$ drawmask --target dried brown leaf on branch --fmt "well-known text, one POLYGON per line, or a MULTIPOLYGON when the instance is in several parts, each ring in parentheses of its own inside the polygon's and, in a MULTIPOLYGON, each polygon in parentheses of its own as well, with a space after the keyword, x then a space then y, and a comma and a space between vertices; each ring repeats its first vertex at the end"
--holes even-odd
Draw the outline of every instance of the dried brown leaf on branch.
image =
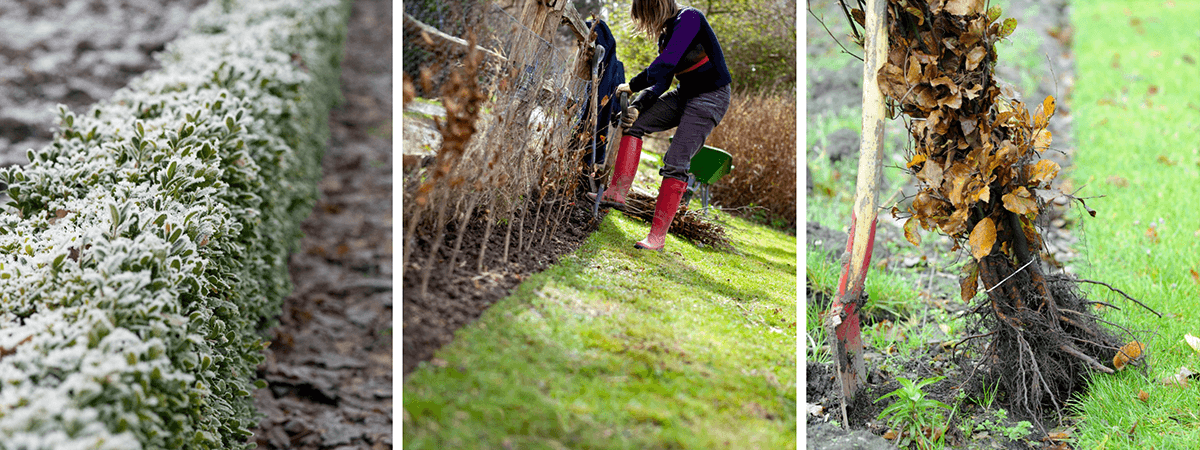
POLYGON ((913 217, 909 217, 906 221, 903 227, 905 238, 914 245, 920 245, 920 238, 918 231, 919 221, 913 217))
POLYGON ((978 260, 990 254, 996 240, 996 228, 991 218, 985 218, 974 227, 969 239, 972 255, 978 260))

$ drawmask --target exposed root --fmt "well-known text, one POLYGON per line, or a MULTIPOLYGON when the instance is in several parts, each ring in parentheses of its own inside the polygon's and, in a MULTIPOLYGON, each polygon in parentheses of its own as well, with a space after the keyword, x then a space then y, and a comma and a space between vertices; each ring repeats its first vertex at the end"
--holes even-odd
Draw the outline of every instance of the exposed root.
MULTIPOLYGON (((1157 316, 1161 319, 1162 314, 1149 307, 1140 301, 1130 296, 1124 292, 1108 284, 1103 282, 1085 279, 1076 279, 1076 282, 1096 284, 1101 285, 1109 289, 1122 295, 1127 299, 1136 303, 1157 316)), ((1118 309, 1114 306, 1105 303, 1097 302, 1093 302, 1097 304, 1101 304, 1118 309)))
MULTIPOLYGON (((1040 249, 1045 245, 1036 224, 1045 207, 1037 192, 1059 189, 1052 184, 1061 167, 1040 155, 1052 147, 1052 136, 1046 128, 1057 107, 1054 96, 1026 105, 1008 85, 995 78, 996 44, 1014 32, 1016 20, 1002 18, 1000 9, 985 9, 980 2, 949 2, 926 0, 889 0, 889 55, 877 75, 881 91, 890 98, 894 111, 906 116, 912 144, 905 167, 920 184, 906 211, 905 237, 917 245, 919 227, 948 236, 975 258, 961 289, 965 299, 975 297, 978 277, 987 292, 972 310, 975 328, 963 342, 976 350, 974 366, 999 384, 999 396, 1012 412, 1029 418, 1044 432, 1043 420, 1053 413, 1061 419, 1063 404, 1084 386, 1090 372, 1112 373, 1114 369, 1106 363, 1124 343, 1115 330, 1128 331, 1097 318, 1076 286, 1089 281, 1045 273, 1040 249)), ((864 23, 862 10, 850 9, 851 22, 864 23)))
POLYGON ((976 317, 975 326, 981 331, 977 337, 990 336, 990 340, 971 340, 980 357, 975 362, 990 379, 998 380, 1004 403, 1011 410, 1028 417, 1044 431, 1043 421, 1049 417, 1051 411, 1061 421, 1063 403, 1085 386, 1085 374, 1090 371, 1113 373, 1114 368, 1101 362, 1109 360, 1123 344, 1123 339, 1101 323, 1112 325, 1089 312, 1088 306, 1093 303, 1082 296, 1076 287, 1077 280, 1067 275, 1043 276, 1039 264, 1034 263, 1026 270, 1016 271, 1009 259, 1002 255, 992 255, 982 259, 980 275, 984 283, 990 290, 973 311, 976 317), (1000 287, 1001 274, 1008 274, 1012 279, 1000 287))

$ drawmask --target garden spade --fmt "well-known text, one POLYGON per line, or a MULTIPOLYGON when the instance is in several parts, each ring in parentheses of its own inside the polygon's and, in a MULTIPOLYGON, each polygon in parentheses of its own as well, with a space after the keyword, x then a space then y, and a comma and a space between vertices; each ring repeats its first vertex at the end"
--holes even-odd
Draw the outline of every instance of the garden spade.
MULTIPOLYGON (((599 212, 602 205, 605 188, 607 183, 603 178, 603 174, 611 167, 616 152, 612 151, 605 151, 605 159, 600 162, 595 162, 597 153, 595 139, 593 138, 592 160, 594 163, 591 178, 591 192, 595 192, 595 198, 592 210, 594 218, 599 218, 599 212)), ((616 113, 615 121, 619 123, 623 122, 629 106, 629 94, 624 92, 618 93, 619 108, 616 113)), ((623 126, 619 126, 614 129, 613 139, 609 139, 607 145, 620 142, 625 128, 623 126)))
MULTIPOLYGON (((591 119, 591 146, 592 150, 591 161, 593 166, 597 165, 597 134, 595 131, 598 119, 597 92, 600 81, 600 67, 606 51, 605 47, 601 45, 596 45, 591 68, 592 87, 591 88, 591 110, 589 115, 591 119)), ((593 207, 593 217, 598 218, 600 200, 603 193, 603 184, 597 182, 597 171, 593 168, 592 175, 589 179, 591 191, 597 193, 596 203, 593 207)))
POLYGON ((854 400, 857 389, 866 376, 859 313, 862 306, 865 279, 870 260, 877 222, 878 186, 882 174, 881 167, 884 108, 883 97, 878 85, 877 76, 879 69, 886 60, 888 42, 886 32, 886 0, 869 0, 866 5, 865 16, 864 47, 863 120, 855 200, 846 250, 843 256, 843 269, 831 309, 824 319, 836 368, 836 377, 840 386, 842 422, 844 427, 849 427, 846 405, 854 400))

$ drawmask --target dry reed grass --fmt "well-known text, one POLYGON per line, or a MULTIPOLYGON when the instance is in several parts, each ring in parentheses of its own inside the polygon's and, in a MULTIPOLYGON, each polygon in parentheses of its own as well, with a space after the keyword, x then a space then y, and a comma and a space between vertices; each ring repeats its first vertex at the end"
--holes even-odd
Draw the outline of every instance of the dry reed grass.
POLYGON ((768 223, 788 229, 796 229, 796 103, 794 93, 763 92, 740 92, 733 95, 729 109, 720 124, 707 139, 707 145, 721 148, 733 155, 735 170, 712 186, 714 199, 726 208, 759 207, 748 210, 751 216, 761 215, 768 223))

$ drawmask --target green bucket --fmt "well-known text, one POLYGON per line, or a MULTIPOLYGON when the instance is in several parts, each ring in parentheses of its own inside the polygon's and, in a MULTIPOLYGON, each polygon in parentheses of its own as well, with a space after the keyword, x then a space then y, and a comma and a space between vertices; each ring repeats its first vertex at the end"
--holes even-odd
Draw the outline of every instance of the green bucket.
MULTIPOLYGON (((703 185, 711 185, 729 173, 733 169, 732 160, 732 156, 727 152, 719 148, 703 145, 691 159, 689 171, 695 178, 696 182, 703 185)), ((673 143, 673 136, 669 136, 668 141, 673 143)))
POLYGON ((695 154, 691 160, 689 172, 695 176, 697 181, 702 184, 712 184, 728 174, 732 169, 732 156, 728 153, 721 149, 705 145, 695 154))

